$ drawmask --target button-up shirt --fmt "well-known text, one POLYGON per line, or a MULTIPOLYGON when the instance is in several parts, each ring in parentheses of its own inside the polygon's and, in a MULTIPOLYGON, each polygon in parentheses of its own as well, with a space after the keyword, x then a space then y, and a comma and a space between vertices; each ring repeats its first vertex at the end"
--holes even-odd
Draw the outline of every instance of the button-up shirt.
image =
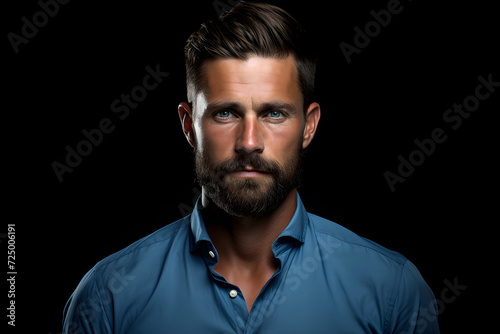
POLYGON ((242 291, 213 269, 220 257, 208 234, 197 202, 192 214, 163 228, 99 262, 84 277, 65 306, 63 326, 64 333, 125 333, 130 334, 197 333, 371 333, 439 333, 436 304, 433 294, 413 264, 403 256, 357 235, 333 222, 307 213, 298 195, 295 213, 287 226, 273 243, 271 249, 279 264, 278 269, 263 287, 249 312, 242 291))

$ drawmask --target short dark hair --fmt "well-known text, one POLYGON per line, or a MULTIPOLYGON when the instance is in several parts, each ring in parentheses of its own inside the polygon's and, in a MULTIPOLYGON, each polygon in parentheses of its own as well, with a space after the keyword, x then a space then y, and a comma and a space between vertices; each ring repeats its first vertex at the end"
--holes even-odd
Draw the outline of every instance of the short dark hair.
POLYGON ((250 56, 256 56, 278 58, 285 58, 291 55, 295 58, 300 88, 303 95, 305 108, 313 102, 314 82, 316 67, 316 58, 303 28, 295 19, 282 9, 272 5, 261 3, 251 3, 242 1, 231 10, 221 15, 218 19, 205 23, 189 37, 184 48, 185 57, 188 100, 192 102, 197 93, 203 88, 203 79, 202 66, 205 60, 231 58, 246 59, 250 56))

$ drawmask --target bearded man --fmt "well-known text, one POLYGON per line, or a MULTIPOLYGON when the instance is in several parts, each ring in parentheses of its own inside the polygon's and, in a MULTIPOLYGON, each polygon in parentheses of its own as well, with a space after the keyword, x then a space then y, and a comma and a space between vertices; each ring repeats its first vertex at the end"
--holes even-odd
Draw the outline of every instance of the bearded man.
POLYGON ((434 296, 414 265, 403 256, 355 234, 337 224, 307 212, 298 194, 303 151, 311 142, 317 130, 321 112, 319 104, 313 101, 314 80, 316 64, 312 46, 300 25, 282 9, 266 4, 242 2, 218 19, 204 24, 190 36, 185 47, 188 102, 181 102, 178 108, 182 129, 195 154, 195 171, 202 193, 192 213, 99 262, 83 279, 66 306, 64 317, 64 333, 393 333, 438 333, 437 312, 434 296))

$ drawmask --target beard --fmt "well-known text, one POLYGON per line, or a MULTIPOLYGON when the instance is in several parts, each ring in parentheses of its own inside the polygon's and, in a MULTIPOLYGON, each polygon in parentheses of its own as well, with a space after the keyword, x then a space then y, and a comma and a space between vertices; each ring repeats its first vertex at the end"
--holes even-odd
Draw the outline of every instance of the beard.
POLYGON ((302 161, 305 153, 300 139, 297 149, 290 154, 282 165, 275 161, 262 158, 261 154, 257 152, 242 154, 215 164, 208 155, 195 150, 195 171, 198 182, 203 189, 203 194, 216 206, 232 216, 243 217, 256 217, 268 215, 276 210, 294 188, 299 188, 302 171, 302 161), (249 167, 266 173, 262 177, 249 178, 235 177, 229 173, 249 167))

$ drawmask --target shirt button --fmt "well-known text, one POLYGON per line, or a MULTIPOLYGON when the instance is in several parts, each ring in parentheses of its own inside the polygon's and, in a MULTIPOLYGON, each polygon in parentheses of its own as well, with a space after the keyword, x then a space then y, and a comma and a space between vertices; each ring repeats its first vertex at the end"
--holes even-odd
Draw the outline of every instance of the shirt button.
POLYGON ((210 250, 208 253, 209 254, 211 258, 215 258, 215 253, 214 252, 210 250))
POLYGON ((234 290, 230 290, 229 295, 231 298, 235 298, 237 295, 237 291, 233 289, 234 290))

